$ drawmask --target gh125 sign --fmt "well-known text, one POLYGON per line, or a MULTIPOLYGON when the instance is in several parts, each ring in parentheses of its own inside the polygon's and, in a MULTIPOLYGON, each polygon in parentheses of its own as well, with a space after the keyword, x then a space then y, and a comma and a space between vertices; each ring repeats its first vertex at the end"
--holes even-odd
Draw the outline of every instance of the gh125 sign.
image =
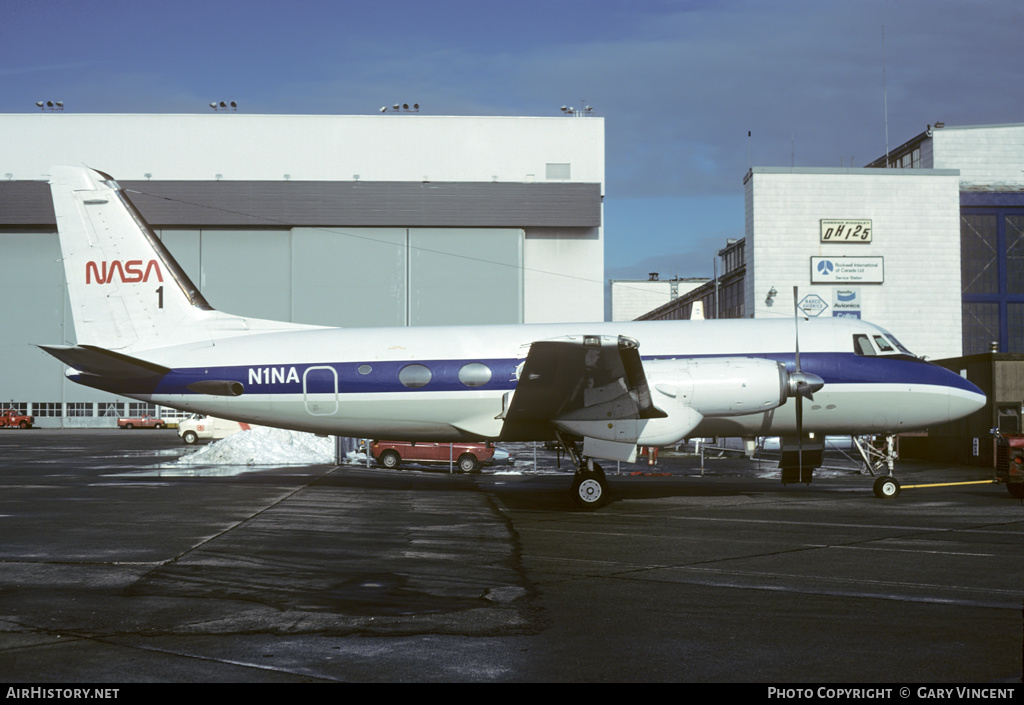
POLYGON ((845 243, 872 243, 872 221, 868 219, 821 219, 820 224, 820 243, 840 242, 845 243))

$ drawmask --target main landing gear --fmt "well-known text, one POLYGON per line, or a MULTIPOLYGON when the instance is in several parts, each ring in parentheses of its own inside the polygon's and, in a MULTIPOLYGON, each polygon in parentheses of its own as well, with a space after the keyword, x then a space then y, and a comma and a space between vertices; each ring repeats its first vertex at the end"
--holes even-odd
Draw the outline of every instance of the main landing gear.
POLYGON ((594 510, 605 505, 610 501, 609 489, 604 470, 591 458, 584 458, 580 453, 577 444, 565 438, 561 431, 556 431, 557 438, 574 464, 575 472, 571 487, 571 494, 574 505, 582 510, 594 510))
POLYGON ((896 498, 900 493, 900 483, 893 475, 894 464, 898 454, 895 448, 895 435, 886 435, 884 436, 853 436, 853 441, 869 473, 874 476, 877 471, 886 473, 876 478, 872 489, 878 498, 896 498))

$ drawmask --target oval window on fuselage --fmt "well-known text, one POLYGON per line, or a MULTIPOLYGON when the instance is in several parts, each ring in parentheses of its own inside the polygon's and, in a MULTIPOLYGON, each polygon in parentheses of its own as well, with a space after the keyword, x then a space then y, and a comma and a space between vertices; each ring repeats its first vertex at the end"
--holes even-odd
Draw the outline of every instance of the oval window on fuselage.
POLYGON ((461 383, 468 387, 478 387, 486 385, 491 380, 492 372, 490 368, 482 363, 475 362, 464 365, 459 371, 458 377, 461 383))
POLYGON ((399 380, 405 387, 412 388, 420 388, 426 386, 430 381, 432 377, 432 373, 426 366, 419 364, 411 364, 402 368, 399 374, 399 380))

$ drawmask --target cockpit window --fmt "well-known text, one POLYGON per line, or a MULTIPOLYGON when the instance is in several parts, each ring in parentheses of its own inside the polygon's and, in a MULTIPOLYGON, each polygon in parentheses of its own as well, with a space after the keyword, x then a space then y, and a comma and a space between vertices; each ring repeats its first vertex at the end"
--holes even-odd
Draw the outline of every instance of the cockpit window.
POLYGON ((868 356, 875 356, 876 354, 875 350, 872 345, 868 336, 864 334, 854 334, 853 339, 855 352, 857 355, 868 356))
POLYGON ((908 355, 913 355, 913 353, 899 342, 892 334, 887 333, 886 336, 896 347, 900 351, 908 355))
POLYGON ((866 334, 858 333, 853 335, 854 352, 858 355, 865 356, 889 355, 896 356, 905 355, 913 357, 912 353, 900 343, 895 337, 888 333, 880 333, 866 334))

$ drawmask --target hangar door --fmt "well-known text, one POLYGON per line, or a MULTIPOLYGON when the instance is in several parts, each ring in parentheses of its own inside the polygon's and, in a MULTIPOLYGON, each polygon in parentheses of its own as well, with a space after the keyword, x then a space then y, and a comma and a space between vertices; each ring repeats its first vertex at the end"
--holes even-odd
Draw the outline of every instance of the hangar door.
POLYGON ((296 228, 290 230, 166 229, 160 233, 168 248, 214 307, 233 314, 330 326, 360 327, 521 323, 523 319, 523 262, 524 230, 513 228, 296 228))
POLYGON ((449 228, 445 229, 409 229, 409 297, 408 320, 410 325, 484 324, 493 323, 521 323, 523 319, 523 272, 522 265, 524 232, 520 229, 449 228))

